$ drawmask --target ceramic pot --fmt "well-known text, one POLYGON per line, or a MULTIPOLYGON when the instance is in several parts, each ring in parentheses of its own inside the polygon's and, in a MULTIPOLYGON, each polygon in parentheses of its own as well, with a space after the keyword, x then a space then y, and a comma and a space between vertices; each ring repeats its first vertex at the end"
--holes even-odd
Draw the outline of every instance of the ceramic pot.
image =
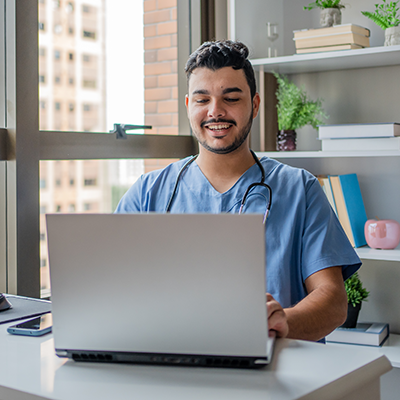
POLYGON ((326 8, 321 10, 320 19, 320 26, 323 27, 328 27, 341 24, 341 13, 340 9, 336 8, 326 8))
POLYGON ((276 147, 278 151, 291 151, 296 150, 296 143, 297 135, 295 130, 282 130, 278 132, 277 136, 276 147))
POLYGON ((385 32, 385 41, 384 46, 399 45, 400 43, 400 26, 395 26, 397 27, 391 27, 386 29, 385 32))
POLYGON ((345 322, 341 327, 346 328, 355 328, 357 323, 358 317, 361 307, 362 303, 356 304, 356 306, 351 305, 353 304, 348 303, 348 307, 347 318, 345 322))
POLYGON ((393 220, 376 220, 372 219, 366 221, 364 228, 365 237, 368 245, 372 248, 379 249, 394 249, 399 245, 400 241, 400 225, 397 221, 393 220))

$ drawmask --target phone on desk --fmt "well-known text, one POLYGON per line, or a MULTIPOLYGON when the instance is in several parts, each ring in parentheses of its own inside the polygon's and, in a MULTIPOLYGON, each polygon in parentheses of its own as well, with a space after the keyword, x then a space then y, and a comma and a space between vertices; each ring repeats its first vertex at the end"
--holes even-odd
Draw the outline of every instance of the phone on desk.
POLYGON ((8 327, 7 331, 11 334, 19 335, 32 336, 41 336, 45 334, 50 333, 52 329, 52 313, 47 313, 40 316, 12 326, 8 327))

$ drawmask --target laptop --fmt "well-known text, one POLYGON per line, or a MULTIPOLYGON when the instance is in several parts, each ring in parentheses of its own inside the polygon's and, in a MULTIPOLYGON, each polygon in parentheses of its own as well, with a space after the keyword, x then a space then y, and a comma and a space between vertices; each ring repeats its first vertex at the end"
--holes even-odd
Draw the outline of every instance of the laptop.
POLYGON ((265 228, 262 222, 262 215, 206 214, 50 214, 46 215, 55 349, 57 355, 79 361, 116 362, 223 367, 258 368, 270 363, 274 340, 268 337, 266 302, 265 251, 265 228))

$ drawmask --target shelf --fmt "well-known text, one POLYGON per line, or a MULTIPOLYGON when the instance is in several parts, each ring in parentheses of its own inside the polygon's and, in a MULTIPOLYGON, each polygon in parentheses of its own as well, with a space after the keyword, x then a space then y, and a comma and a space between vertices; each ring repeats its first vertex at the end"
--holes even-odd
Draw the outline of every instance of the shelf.
POLYGON ((340 158, 347 157, 351 158, 356 157, 385 157, 389 156, 394 157, 400 157, 400 151, 342 151, 338 152, 318 151, 283 151, 281 152, 275 151, 273 152, 257 152, 257 156, 266 156, 270 158, 279 159, 283 159, 288 158, 292 159, 301 158, 340 158))
POLYGON ((276 72, 285 74, 340 70, 388 66, 400 64, 400 45, 390 46, 371 47, 362 49, 315 53, 301 54, 269 58, 255 59, 251 60, 253 67, 258 70, 262 69, 266 72, 276 72))
POLYGON ((398 248, 391 250, 372 249, 366 246, 364 247, 356 248, 355 250, 360 258, 366 260, 392 261, 400 261, 400 248, 398 248))

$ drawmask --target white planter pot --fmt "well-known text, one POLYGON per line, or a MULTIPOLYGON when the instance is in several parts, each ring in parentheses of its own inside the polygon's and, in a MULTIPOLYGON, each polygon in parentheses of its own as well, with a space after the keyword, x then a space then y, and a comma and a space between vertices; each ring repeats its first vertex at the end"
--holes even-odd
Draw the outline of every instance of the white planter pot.
POLYGON ((320 26, 323 27, 328 27, 341 24, 341 13, 340 9, 336 8, 326 8, 321 10, 320 19, 320 26))
POLYGON ((397 27, 391 27, 386 29, 385 32, 385 41, 384 46, 399 45, 400 43, 400 26, 395 26, 397 27))

